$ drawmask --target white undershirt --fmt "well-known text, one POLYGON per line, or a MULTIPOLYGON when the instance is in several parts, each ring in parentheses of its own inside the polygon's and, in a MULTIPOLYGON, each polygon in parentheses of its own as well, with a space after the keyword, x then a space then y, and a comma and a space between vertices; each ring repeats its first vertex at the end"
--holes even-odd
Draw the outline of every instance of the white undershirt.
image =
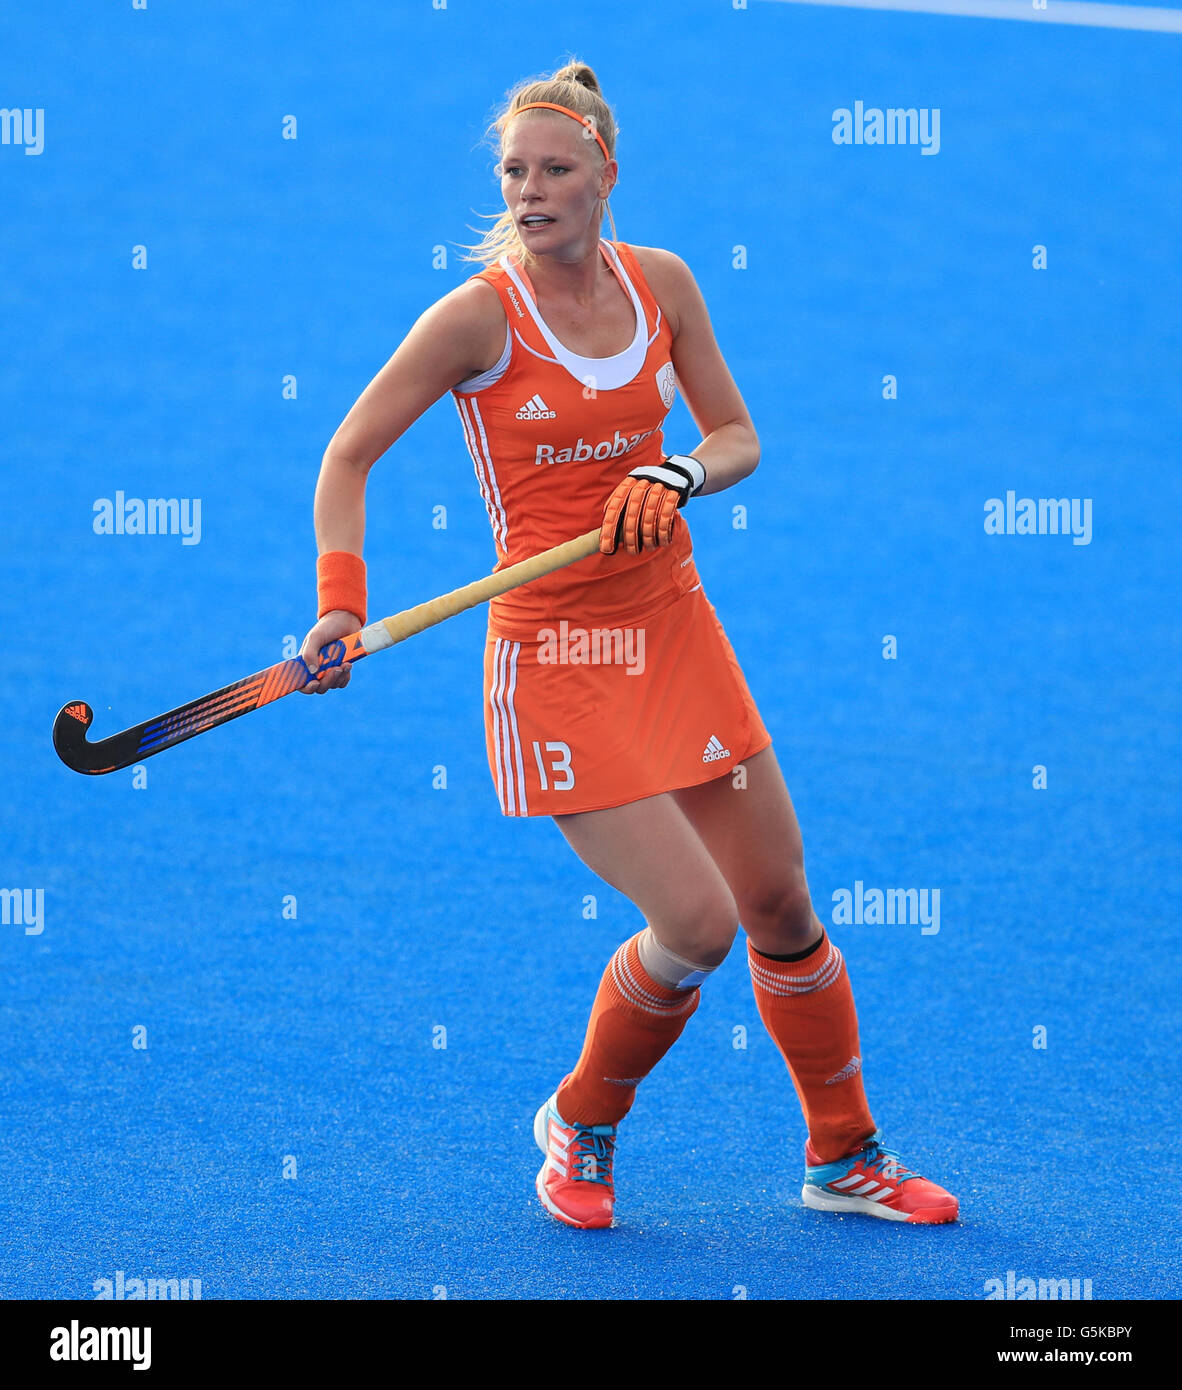
MULTIPOLYGON (((620 353, 604 358, 581 356, 563 345, 542 317, 532 293, 506 254, 497 264, 506 271, 521 294, 524 303, 557 362, 583 385, 590 376, 597 390, 615 390, 634 380, 646 359, 648 344, 645 313, 637 292, 615 248, 607 240, 600 239, 600 250, 630 296, 635 314, 636 326, 632 343, 620 353)), ((505 346, 497 363, 487 371, 466 381, 457 389, 463 394, 470 394, 495 384, 508 368, 512 346, 512 328, 507 322, 505 346)))

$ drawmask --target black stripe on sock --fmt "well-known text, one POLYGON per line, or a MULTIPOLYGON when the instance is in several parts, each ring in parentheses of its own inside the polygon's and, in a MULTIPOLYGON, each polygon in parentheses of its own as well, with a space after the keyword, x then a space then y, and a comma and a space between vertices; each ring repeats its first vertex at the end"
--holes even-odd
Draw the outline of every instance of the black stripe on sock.
POLYGON ((761 952, 756 949, 756 954, 766 959, 782 963, 802 961, 812 955, 825 942, 825 933, 823 928, 821 937, 811 946, 798 953, 775 955, 761 952))

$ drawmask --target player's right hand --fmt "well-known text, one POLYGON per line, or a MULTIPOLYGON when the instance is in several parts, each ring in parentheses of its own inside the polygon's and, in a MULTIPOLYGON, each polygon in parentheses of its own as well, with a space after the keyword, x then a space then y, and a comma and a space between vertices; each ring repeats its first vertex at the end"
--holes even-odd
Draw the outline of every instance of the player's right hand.
POLYGON ((600 554, 611 555, 622 543, 629 556, 671 544, 678 510, 701 489, 706 480, 705 467, 693 455, 665 455, 659 465, 643 465, 633 469, 617 486, 607 501, 600 536, 600 554))
MULTIPOLYGON (((314 671, 320 666, 320 650, 331 642, 356 632, 362 625, 356 615, 340 610, 334 610, 325 614, 306 635, 299 654, 310 671, 314 671)), ((342 664, 326 671, 318 678, 301 687, 301 693, 315 694, 346 686, 351 678, 351 664, 342 664)))

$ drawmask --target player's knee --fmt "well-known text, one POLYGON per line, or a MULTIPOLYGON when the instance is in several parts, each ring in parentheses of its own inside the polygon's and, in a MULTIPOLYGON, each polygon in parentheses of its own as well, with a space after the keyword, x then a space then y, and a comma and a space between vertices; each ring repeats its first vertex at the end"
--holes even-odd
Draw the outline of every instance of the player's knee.
POLYGON ((784 872, 756 887, 741 903, 743 923, 756 948, 779 953, 789 953, 807 946, 816 934, 815 915, 803 866, 790 866, 784 872))
MULTIPOLYGON (((698 901, 678 915, 678 920, 667 925, 666 930, 670 938, 667 944, 681 956, 702 966, 715 967, 725 959, 734 941, 739 925, 738 909, 731 895, 718 894, 698 901)), ((664 937, 665 933, 658 928, 658 934, 664 937)))

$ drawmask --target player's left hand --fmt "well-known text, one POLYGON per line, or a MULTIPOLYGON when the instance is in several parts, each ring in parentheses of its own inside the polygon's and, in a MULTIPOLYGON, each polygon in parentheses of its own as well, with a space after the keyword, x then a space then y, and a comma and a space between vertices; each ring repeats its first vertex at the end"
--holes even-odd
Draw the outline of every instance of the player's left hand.
MULTIPOLYGON (((357 615, 340 610, 332 610, 324 615, 307 633, 299 654, 308 670, 314 673, 319 667, 321 650, 331 642, 355 633, 362 625, 357 615)), ((343 662, 337 666, 329 668, 299 689, 306 694, 318 694, 345 687, 351 679, 351 664, 343 662)))
POLYGON ((678 510, 703 486, 706 477, 703 465, 691 455, 665 456, 660 465, 644 465, 633 470, 616 487, 607 502, 600 534, 600 554, 613 554, 621 542, 630 556, 672 543, 678 510))

